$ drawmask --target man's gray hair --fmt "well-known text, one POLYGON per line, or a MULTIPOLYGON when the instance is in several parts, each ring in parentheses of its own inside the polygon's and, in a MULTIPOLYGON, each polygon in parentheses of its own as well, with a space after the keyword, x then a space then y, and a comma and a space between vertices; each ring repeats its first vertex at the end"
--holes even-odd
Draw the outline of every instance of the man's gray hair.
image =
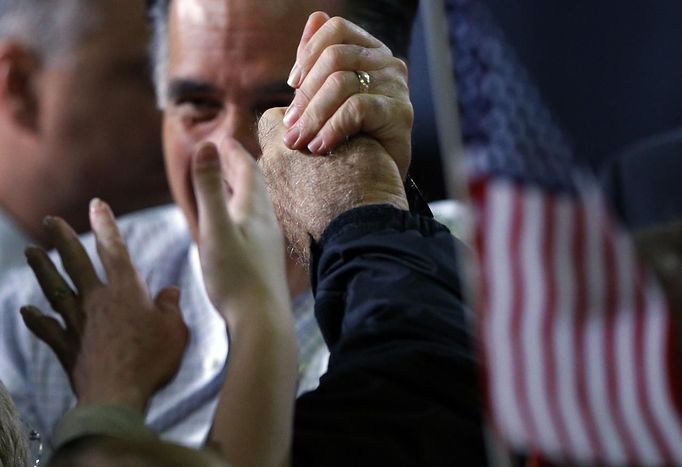
POLYGON ((0 382, 0 467, 26 467, 28 464, 28 453, 26 435, 20 422, 15 410, 14 405, 2 382, 0 382))
POLYGON ((154 80, 158 106, 162 109, 166 106, 165 97, 165 92, 167 85, 167 75, 169 56, 168 22, 169 14, 170 0, 152 0, 149 9, 149 17, 152 24, 152 38, 150 46, 150 54, 152 62, 153 82, 154 80))
POLYGON ((84 33, 92 27, 96 18, 94 4, 98 2, 92 0, 0 0, 0 39, 12 38, 26 45, 44 61, 58 60, 67 57, 84 33))
MULTIPOLYGON (((407 58, 410 43, 412 26, 415 17, 419 0, 345 0, 348 19, 355 22, 386 44, 397 57, 407 58)), ((154 79, 159 107, 162 108, 166 105, 165 96, 169 55, 168 32, 168 19, 171 0, 149 0, 149 17, 152 24, 153 34, 150 51, 152 59, 154 79)))

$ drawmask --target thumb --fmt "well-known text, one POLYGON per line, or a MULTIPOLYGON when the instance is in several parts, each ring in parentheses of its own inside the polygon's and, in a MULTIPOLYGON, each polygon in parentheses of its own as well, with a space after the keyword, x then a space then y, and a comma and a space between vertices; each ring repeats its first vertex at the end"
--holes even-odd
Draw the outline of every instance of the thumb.
POLYGON ((227 210, 227 199, 230 195, 226 192, 224 176, 218 151, 215 145, 211 143, 207 143, 198 150, 193 159, 193 168, 192 173, 194 189, 197 204, 200 236, 200 248, 206 240, 213 242, 231 233, 232 227, 227 210))
POLYGON ((165 311, 179 311, 181 292, 178 287, 173 286, 162 289, 157 295, 155 299, 155 304, 165 311))

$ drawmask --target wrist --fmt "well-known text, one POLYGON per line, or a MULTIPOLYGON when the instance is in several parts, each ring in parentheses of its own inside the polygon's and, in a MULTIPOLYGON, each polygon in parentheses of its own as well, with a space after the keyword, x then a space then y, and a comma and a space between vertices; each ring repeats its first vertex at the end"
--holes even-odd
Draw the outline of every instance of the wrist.
POLYGON ((251 332, 255 331, 265 333, 272 332, 278 329, 285 329, 293 325, 293 316, 289 297, 286 289, 283 285, 279 291, 261 290, 241 293, 226 299, 216 308, 225 321, 230 333, 235 333, 247 331, 251 332))

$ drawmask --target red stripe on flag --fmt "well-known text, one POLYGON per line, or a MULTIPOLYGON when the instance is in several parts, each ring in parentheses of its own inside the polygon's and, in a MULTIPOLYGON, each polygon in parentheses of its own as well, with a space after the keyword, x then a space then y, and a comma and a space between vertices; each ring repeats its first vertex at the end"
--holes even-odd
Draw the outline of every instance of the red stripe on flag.
POLYGON ((490 337, 487 331, 487 321, 491 319, 489 307, 490 299, 487 275, 491 273, 484 268, 487 252, 485 244, 485 234, 489 228, 488 218, 490 207, 488 200, 487 182, 480 181, 470 184, 469 189, 471 200, 475 207, 475 230, 474 239, 478 263, 477 277, 479 278, 477 285, 479 288, 477 297, 472 297, 476 301, 478 316, 476 325, 479 338, 475 340, 481 360, 481 370, 479 371, 480 387, 484 395, 483 402, 485 412, 491 415, 493 428, 500 434, 500 428, 497 424, 497 419, 492 412, 491 402, 493 395, 491 391, 491 382, 492 378, 489 373, 491 369, 488 363, 493 354, 487 351, 487 343, 490 337))

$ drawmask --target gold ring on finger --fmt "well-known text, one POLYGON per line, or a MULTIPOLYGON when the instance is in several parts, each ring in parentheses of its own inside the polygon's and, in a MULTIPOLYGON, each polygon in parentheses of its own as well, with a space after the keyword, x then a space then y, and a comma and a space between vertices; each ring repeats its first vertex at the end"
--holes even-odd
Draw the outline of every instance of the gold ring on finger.
POLYGON ((372 80, 371 76, 367 72, 363 71, 354 71, 359 81, 360 85, 360 93, 369 93, 370 87, 372 80))

